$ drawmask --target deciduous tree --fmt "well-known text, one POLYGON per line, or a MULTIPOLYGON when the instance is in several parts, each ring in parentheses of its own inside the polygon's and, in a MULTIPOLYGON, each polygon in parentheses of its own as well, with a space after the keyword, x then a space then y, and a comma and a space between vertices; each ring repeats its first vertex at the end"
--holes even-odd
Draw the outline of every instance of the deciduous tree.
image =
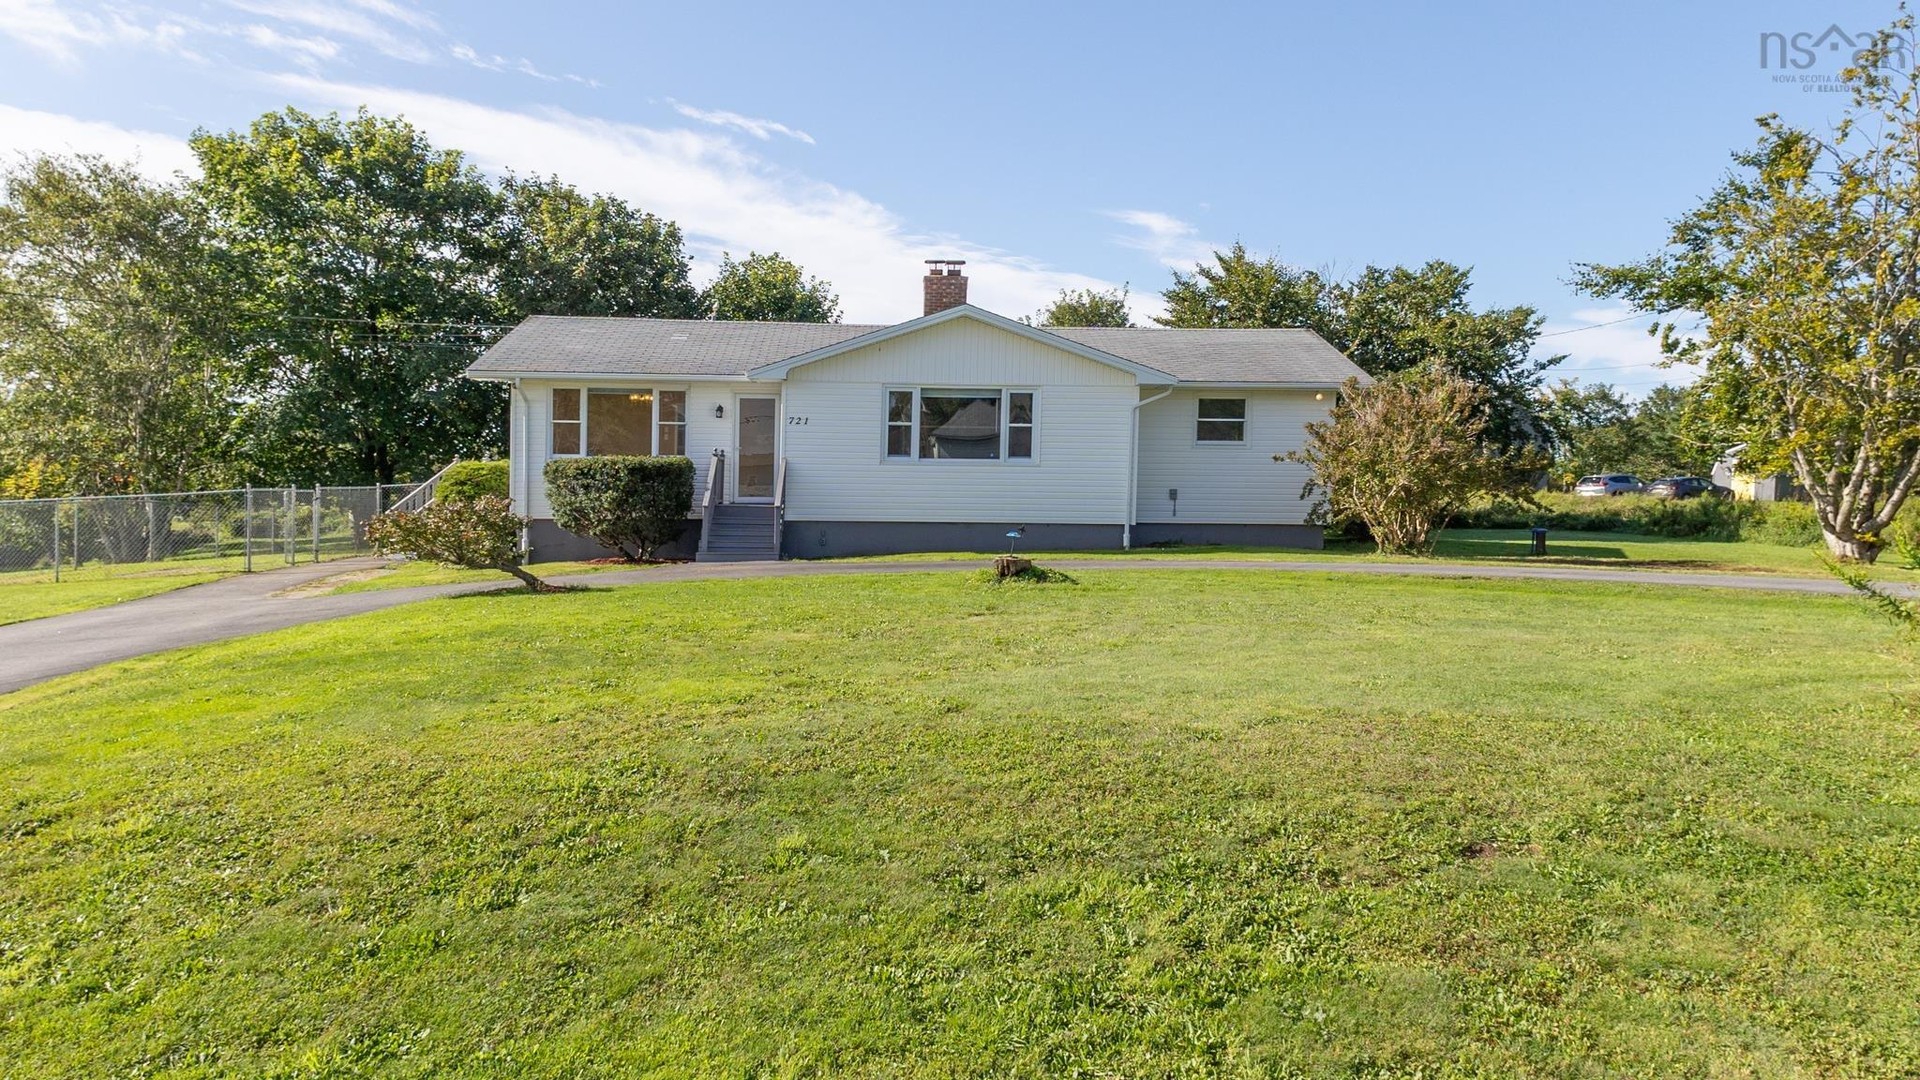
POLYGON ((1664 352, 1678 361, 1704 361, 1703 398, 1719 422, 1746 446, 1743 464, 1756 473, 1790 470, 1810 494, 1828 548, 1838 559, 1871 562, 1883 548, 1883 535, 1920 477, 1920 74, 1900 59, 1913 57, 1913 20, 1905 15, 1860 53, 1842 77, 1852 90, 1851 105, 1832 131, 1823 135, 1765 116, 1757 146, 1735 155, 1735 173, 1673 227, 1667 249, 1637 264, 1580 267, 1578 282, 1595 295, 1622 297, 1638 309, 1670 316, 1655 326, 1664 352), (1694 312, 1702 333, 1687 334, 1694 312))
POLYGON ((1301 327, 1313 330, 1375 377, 1416 369, 1453 373, 1482 388, 1486 439, 1508 451, 1545 442, 1536 409, 1546 370, 1564 358, 1532 356, 1542 318, 1530 307, 1475 309, 1469 301, 1470 271, 1437 259, 1417 268, 1369 266, 1350 280, 1289 266, 1274 258, 1255 258, 1238 243, 1189 275, 1174 273, 1174 284, 1163 293, 1169 311, 1155 320, 1172 327, 1301 327))
POLYGON ((1036 314, 1035 323, 1042 327, 1100 327, 1121 328, 1133 326, 1128 308, 1129 287, 1124 285, 1116 289, 1104 290, 1087 289, 1062 291, 1054 302, 1036 314))
POLYGON ((737 261, 725 253, 718 275, 706 289, 704 297, 710 317, 719 320, 833 323, 840 320, 839 300, 828 282, 816 277, 808 277, 801 267, 775 252, 768 254, 751 253, 743 260, 737 261))
POLYGON ((700 318, 704 313, 699 292, 692 283, 680 227, 608 195, 585 195, 557 178, 528 179, 509 176, 501 183, 500 252, 498 259, 498 321, 515 322, 529 315, 634 316, 665 318, 700 318))
POLYGON ((246 449, 256 477, 311 482, 391 481, 404 474, 430 471, 455 456, 478 456, 503 444, 504 396, 498 387, 461 378, 495 310, 492 293, 498 199, 492 186, 453 151, 436 149, 410 124, 368 114, 318 117, 292 109, 260 117, 246 132, 198 133, 191 142, 203 172, 196 189, 212 209, 221 242, 246 271, 240 343, 254 389, 246 449))
POLYGON ((91 157, 67 158, 41 156, 6 174, 0 214, 0 478, 15 477, 13 488, 37 494, 180 490, 227 479, 222 445, 237 389, 237 367, 229 361, 226 316, 229 294, 199 206, 177 187, 146 180, 130 168, 91 157))

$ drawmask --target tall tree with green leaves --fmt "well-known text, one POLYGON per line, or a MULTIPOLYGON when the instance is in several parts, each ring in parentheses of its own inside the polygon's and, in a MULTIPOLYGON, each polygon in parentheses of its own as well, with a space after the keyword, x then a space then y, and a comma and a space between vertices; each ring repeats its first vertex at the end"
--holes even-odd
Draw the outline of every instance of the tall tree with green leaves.
POLYGON ((1125 328, 1133 325, 1129 311, 1129 287, 1123 284, 1120 288, 1105 290, 1086 289, 1076 290, 1063 290, 1051 304, 1036 314, 1033 322, 1042 327, 1094 327, 1125 328))
POLYGON ((1216 327, 1247 328, 1308 327, 1319 331, 1326 308, 1327 278, 1316 272, 1294 268, 1272 257, 1255 258, 1242 243, 1236 242, 1227 252, 1215 252, 1212 265, 1198 264, 1191 275, 1173 272, 1174 283, 1163 292, 1168 312, 1154 320, 1163 326, 1183 328, 1216 327))
POLYGON ((1437 259, 1417 268, 1369 266, 1349 281, 1293 267, 1271 257, 1255 258, 1239 243, 1188 275, 1175 272, 1173 285, 1163 292, 1169 311, 1155 321, 1174 327, 1301 327, 1315 331, 1376 378, 1412 369, 1450 372, 1487 391, 1477 401, 1486 418, 1485 438, 1507 449, 1540 445, 1545 437, 1535 411, 1546 371, 1563 357, 1533 357, 1542 318, 1530 307, 1475 309, 1469 301, 1470 270, 1437 259))
POLYGON ((228 480, 223 443, 239 374, 229 358, 225 319, 230 294, 200 206, 178 187, 152 182, 131 169, 92 157, 69 158, 40 156, 6 174, 0 211, 0 476, 19 479, 10 486, 20 494, 84 494, 181 490, 228 480))
POLYGON ((1654 327, 1666 356, 1706 364, 1700 392, 1718 424, 1745 445, 1743 465, 1758 473, 1790 470, 1809 493, 1829 551, 1841 560, 1872 562, 1884 545, 1883 535, 1920 479, 1920 71, 1913 70, 1914 20, 1906 14, 1873 41, 1841 76, 1852 92, 1849 107, 1832 130, 1822 135, 1764 116, 1757 146, 1735 155, 1735 173, 1673 227, 1667 249, 1635 264, 1579 266, 1577 282, 1594 295, 1623 298, 1637 309, 1668 316, 1654 327), (1686 333, 1697 313, 1700 334, 1686 333))
POLYGON ((498 320, 509 323, 530 315, 636 316, 666 318, 700 318, 704 313, 700 292, 692 283, 680 227, 608 195, 585 195, 556 178, 508 178, 501 183, 500 251, 496 261, 498 320))
POLYGON ((816 277, 808 277, 801 267, 775 252, 768 254, 750 253, 745 259, 736 261, 726 253, 716 278, 705 290, 704 299, 710 317, 717 320, 834 323, 840 320, 840 303, 829 282, 816 277))
POLYGON ((500 202, 493 187, 455 151, 435 149, 413 126, 362 111, 352 118, 320 117, 292 109, 259 117, 246 132, 197 133, 191 142, 203 173, 194 187, 213 212, 220 242, 245 271, 238 344, 256 394, 246 419, 247 452, 254 478, 303 482, 387 482, 504 445, 505 400, 499 388, 461 378, 493 319, 500 202))

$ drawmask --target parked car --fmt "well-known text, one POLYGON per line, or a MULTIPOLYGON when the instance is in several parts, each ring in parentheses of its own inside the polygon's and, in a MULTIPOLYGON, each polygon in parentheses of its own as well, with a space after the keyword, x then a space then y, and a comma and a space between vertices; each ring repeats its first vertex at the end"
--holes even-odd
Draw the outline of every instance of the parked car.
POLYGON ((1587 476, 1580 479, 1574 489, 1576 495, 1587 497, 1612 496, 1642 492, 1644 488, 1640 480, 1635 476, 1628 474, 1605 474, 1587 476))
POLYGON ((1720 495, 1724 490, 1708 478, 1688 476, 1659 479, 1647 486, 1646 493, 1658 498, 1686 499, 1706 495, 1720 495))

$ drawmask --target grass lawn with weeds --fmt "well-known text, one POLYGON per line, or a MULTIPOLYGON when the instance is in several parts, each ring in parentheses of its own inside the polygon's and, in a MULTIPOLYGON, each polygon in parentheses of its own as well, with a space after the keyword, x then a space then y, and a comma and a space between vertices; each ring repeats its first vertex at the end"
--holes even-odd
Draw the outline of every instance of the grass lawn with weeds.
POLYGON ((105 578, 87 578, 54 582, 49 574, 37 574, 29 581, 24 574, 0 577, 0 625, 115 604, 221 578, 233 571, 179 569, 105 578))
POLYGON ((1911 648, 1847 598, 1577 583, 1077 570, 1070 579, 997 586, 973 572, 669 583, 559 595, 493 594, 438 601, 120 664, 0 697, 0 1070, 5 1075, 1422 1076, 1888 1076, 1920 1073, 1920 688, 1911 648))
MULTIPOLYGON (((1324 550, 1226 545, 1187 545, 1137 548, 1126 552, 1020 551, 1037 559, 1167 558, 1172 559, 1220 558, 1283 561, 1335 559, 1339 560, 1486 563, 1707 572, 1772 573, 1806 577, 1832 577, 1821 560, 1821 549, 1750 542, 1727 542, 1613 533, 1553 532, 1546 557, 1529 556, 1530 539, 1525 532, 1502 530, 1446 530, 1440 535, 1432 559, 1381 555, 1368 543, 1331 541, 1324 550)), ((989 557, 1003 552, 951 552, 859 557, 840 561, 935 561, 989 557)), ((1920 582, 1920 573, 1899 566, 1894 552, 1886 552, 1870 572, 1878 580, 1920 582)))

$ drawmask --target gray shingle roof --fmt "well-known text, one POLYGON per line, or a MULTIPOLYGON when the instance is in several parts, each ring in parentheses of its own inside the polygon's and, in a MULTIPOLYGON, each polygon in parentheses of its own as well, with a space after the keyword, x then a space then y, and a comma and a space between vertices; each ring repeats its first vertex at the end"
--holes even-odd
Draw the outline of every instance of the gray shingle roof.
MULTIPOLYGON (((520 324, 467 369, 474 376, 517 374, 731 376, 883 329, 869 325, 535 316, 520 324)), ((1352 376, 1365 377, 1357 367, 1313 332, 1302 329, 1057 328, 1045 331, 1187 382, 1335 386, 1352 376)))
POLYGON ((1183 382, 1210 383, 1270 383, 1313 386, 1337 386, 1350 377, 1367 378, 1356 365, 1314 332, 1303 329, 1050 328, 1049 332, 1171 375, 1183 382))
POLYGON ((741 376, 752 368, 885 328, 867 325, 591 317, 533 316, 517 326, 469 367, 468 373, 641 374, 699 376, 741 376))

